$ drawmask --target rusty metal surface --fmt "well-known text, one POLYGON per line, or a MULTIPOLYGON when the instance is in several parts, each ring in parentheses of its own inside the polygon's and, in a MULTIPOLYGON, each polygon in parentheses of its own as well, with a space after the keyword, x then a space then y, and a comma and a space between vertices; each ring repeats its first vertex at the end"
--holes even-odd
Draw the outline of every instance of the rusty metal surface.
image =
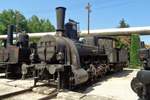
POLYGON ((122 49, 119 50, 119 62, 127 62, 128 60, 128 51, 127 50, 122 48, 122 49))
POLYGON ((8 50, 6 48, 2 47, 0 49, 0 63, 3 63, 7 61, 8 59, 8 50))
POLYGON ((8 62, 13 63, 18 63, 19 57, 19 48, 15 46, 8 46, 7 48, 9 56, 9 58, 8 62))

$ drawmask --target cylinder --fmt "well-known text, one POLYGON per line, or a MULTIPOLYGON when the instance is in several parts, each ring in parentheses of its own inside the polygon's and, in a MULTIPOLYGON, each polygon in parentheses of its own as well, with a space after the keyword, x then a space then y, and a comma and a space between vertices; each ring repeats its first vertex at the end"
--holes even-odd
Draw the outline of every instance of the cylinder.
POLYGON ((56 9, 57 23, 57 33, 61 32, 62 36, 65 36, 64 31, 65 15, 66 8, 64 7, 57 7, 56 9))
POLYGON ((15 27, 13 26, 15 25, 8 25, 7 34, 7 45, 13 45, 13 32, 15 27))

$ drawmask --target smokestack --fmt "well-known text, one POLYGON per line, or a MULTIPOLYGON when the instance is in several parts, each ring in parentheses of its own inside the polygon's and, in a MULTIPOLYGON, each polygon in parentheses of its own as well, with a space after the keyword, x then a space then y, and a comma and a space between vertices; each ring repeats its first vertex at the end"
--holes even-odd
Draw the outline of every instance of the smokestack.
POLYGON ((7 34, 7 45, 13 45, 13 32, 15 27, 13 26, 15 25, 8 25, 7 34))
POLYGON ((65 18, 65 14, 66 8, 64 7, 57 7, 56 9, 57 23, 57 34, 63 36, 65 36, 64 29, 65 18))

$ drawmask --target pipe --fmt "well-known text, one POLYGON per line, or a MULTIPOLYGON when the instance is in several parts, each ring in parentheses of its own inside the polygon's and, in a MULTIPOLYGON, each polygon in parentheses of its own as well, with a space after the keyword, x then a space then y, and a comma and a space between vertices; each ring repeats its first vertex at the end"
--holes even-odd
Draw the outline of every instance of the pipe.
MULTIPOLYGON (((137 27, 123 28, 106 29, 92 30, 90 30, 90 35, 93 36, 97 35, 104 36, 130 36, 132 34, 146 35, 150 35, 150 26, 146 26, 144 27, 137 27)), ((56 32, 44 32, 40 33, 26 33, 30 36, 28 37, 41 37, 47 35, 56 35, 56 32)), ((89 35, 87 33, 87 31, 81 31, 80 36, 85 36, 89 35)), ((8 38, 7 37, 7 35, 0 35, 0 40, 8 38)), ((13 37, 16 38, 16 36, 14 33, 13 37)))

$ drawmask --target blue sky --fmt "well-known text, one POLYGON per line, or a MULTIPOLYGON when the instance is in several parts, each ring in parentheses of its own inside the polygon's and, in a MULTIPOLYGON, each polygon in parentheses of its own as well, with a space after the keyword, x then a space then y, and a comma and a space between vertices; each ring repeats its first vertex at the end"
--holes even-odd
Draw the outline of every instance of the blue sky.
MULTIPOLYGON (((11 0, 0 0, 0 11, 4 10, 5 9, 13 9, 18 10, 28 18, 29 18, 33 15, 36 15, 40 17, 41 18, 46 18, 50 19, 51 23, 56 26, 55 9, 58 6, 63 6, 67 8, 66 17, 66 21, 70 18, 78 21, 79 23, 80 21, 80 30, 87 29, 87 11, 85 10, 85 6, 86 6, 88 2, 92 5, 91 20, 91 29, 95 29, 110 28, 117 27, 119 23, 119 21, 123 18, 126 20, 129 25, 134 27, 139 26, 150 26, 150 15, 149 10, 150 8, 149 3, 150 5, 150 0, 11 0)), ((142 37, 141 39, 147 41, 147 43, 150 43, 149 37, 147 35, 146 37, 142 37)))

